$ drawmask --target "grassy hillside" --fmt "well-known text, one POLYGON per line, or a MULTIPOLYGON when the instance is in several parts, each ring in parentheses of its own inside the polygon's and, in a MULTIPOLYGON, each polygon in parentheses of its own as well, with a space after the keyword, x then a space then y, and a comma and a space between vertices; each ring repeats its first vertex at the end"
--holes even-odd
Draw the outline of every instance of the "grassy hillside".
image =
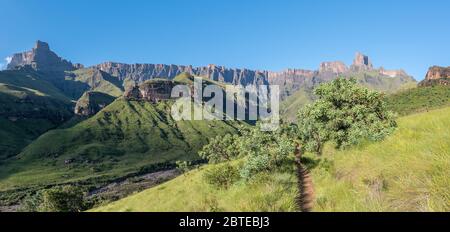
POLYGON ((332 149, 328 149, 324 152, 325 156, 320 159, 313 158, 318 164, 312 171, 316 194, 315 210, 320 211, 450 211, 450 107, 439 110, 408 116, 399 120, 399 129, 394 135, 379 143, 367 144, 360 147, 345 151, 336 151, 332 149))
POLYGON ((37 73, 24 70, 18 70, 16 71, 0 71, 0 160, 18 154, 20 150, 43 133, 51 129, 56 127, 72 116, 72 101, 50 83, 46 81, 37 73))
POLYGON ((116 77, 112 77, 112 76, 104 72, 90 68, 88 69, 81 69, 71 72, 75 76, 74 80, 85 83, 89 85, 91 91, 99 92, 104 93, 116 97, 122 96, 124 89, 122 82, 116 77))
POLYGON ((410 89, 388 96, 387 99, 388 105, 390 109, 396 112, 400 115, 407 115, 412 113, 428 111, 429 110, 439 108, 445 106, 450 106, 450 87, 437 85, 438 86, 423 87, 419 87, 410 89))
POLYGON ((378 71, 373 71, 357 72, 346 74, 346 78, 352 77, 356 79, 361 85, 374 90, 390 94, 399 91, 408 89, 413 88, 417 86, 417 82, 411 77, 405 77, 401 76, 395 77, 391 77, 380 75, 378 71))
POLYGON ((297 118, 297 114, 299 110, 300 109, 304 106, 308 104, 313 102, 315 98, 313 93, 312 90, 303 89, 299 89, 299 90, 295 92, 285 100, 281 102, 280 109, 280 113, 283 119, 289 122, 295 122, 297 118))
POLYGON ((120 177, 126 174, 140 171, 153 165, 181 160, 193 160, 198 159, 197 152, 209 139, 217 135, 228 133, 235 133, 239 122, 227 121, 174 121, 170 115, 171 102, 167 101, 155 104, 139 101, 129 101, 118 99, 94 116, 70 128, 53 130, 46 133, 25 148, 21 154, 5 163, 0 170, 0 191, 11 189, 84 180, 95 178, 104 179, 120 177))
MULTIPOLYGON (((399 120, 399 128, 392 136, 381 142, 369 143, 347 150, 336 150, 327 146, 322 157, 308 154, 302 162, 310 169, 313 179, 316 198, 313 211, 450 211, 450 136, 450 107, 440 110, 404 117, 399 120)), ((212 210, 225 211, 295 211, 296 182, 294 169, 280 171, 274 174, 263 174, 248 185, 241 183, 234 185, 228 190, 217 190, 205 183, 201 176, 213 166, 208 165, 166 183, 96 209, 91 211, 208 211, 212 210)))
POLYGON ((53 86, 50 82, 46 81, 42 74, 33 71, 22 69, 24 70, 10 70, 0 71, 0 82, 1 84, 24 89, 30 91, 39 96, 45 96, 60 100, 66 102, 70 102, 70 98, 64 95, 60 90, 53 86))

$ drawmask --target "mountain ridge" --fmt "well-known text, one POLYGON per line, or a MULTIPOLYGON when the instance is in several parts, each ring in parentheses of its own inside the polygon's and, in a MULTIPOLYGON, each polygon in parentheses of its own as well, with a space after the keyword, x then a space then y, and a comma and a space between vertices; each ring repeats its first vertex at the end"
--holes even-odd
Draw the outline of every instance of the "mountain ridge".
MULTIPOLYGON (((159 78, 173 79, 182 73, 188 73, 192 75, 205 77, 212 80, 236 85, 263 84, 268 85, 281 84, 282 96, 283 99, 297 90, 302 83, 310 82, 319 83, 333 79, 343 75, 344 76, 359 72, 377 72, 379 76, 387 78, 406 77, 415 82, 414 78, 410 76, 403 70, 386 70, 382 67, 378 69, 375 69, 369 57, 358 52, 356 52, 354 62, 348 67, 344 62, 338 61, 321 62, 317 70, 310 70, 295 68, 287 69, 279 71, 255 70, 244 68, 230 68, 223 66, 212 64, 196 67, 189 65, 138 63, 130 64, 110 61, 91 66, 90 69, 99 70, 108 74, 116 78, 125 86, 125 82, 131 81, 140 83, 150 79, 159 78)), ((7 64, 7 69, 13 69, 18 66, 31 65, 35 70, 70 71, 85 69, 83 65, 79 64, 71 65, 73 64, 57 56, 54 52, 50 51, 47 43, 38 41, 32 51, 14 54, 11 62, 7 64), (44 59, 42 54, 47 54, 50 58, 44 59)))

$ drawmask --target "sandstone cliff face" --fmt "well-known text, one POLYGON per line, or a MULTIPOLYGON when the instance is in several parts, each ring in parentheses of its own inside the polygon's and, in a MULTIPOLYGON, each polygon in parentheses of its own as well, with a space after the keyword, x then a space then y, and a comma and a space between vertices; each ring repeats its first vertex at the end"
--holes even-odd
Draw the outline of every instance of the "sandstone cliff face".
POLYGON ((175 85, 173 81, 169 80, 149 80, 139 85, 135 85, 127 89, 124 94, 124 98, 130 100, 142 100, 154 103, 164 100, 171 99, 171 94, 172 90, 175 85))
POLYGON ((434 80, 444 78, 450 78, 450 67, 446 67, 432 66, 434 67, 430 67, 426 75, 425 79, 428 80, 434 80))
POLYGON ((431 67, 430 67, 426 75, 425 79, 421 82, 420 82, 419 86, 426 86, 441 85, 450 86, 450 67, 446 67, 435 66, 431 67))
POLYGON ((332 62, 322 62, 320 65, 319 72, 322 73, 328 72, 333 73, 339 74, 348 72, 348 68, 343 62, 339 61, 336 61, 332 62))
POLYGON ((74 65, 70 62, 63 59, 50 50, 49 45, 46 43, 41 41, 37 41, 34 48, 30 51, 14 54, 11 59, 7 66, 8 70, 14 69, 18 66, 30 65, 34 70, 41 71, 48 72, 46 71, 55 72, 71 71, 83 66, 79 64, 74 65))

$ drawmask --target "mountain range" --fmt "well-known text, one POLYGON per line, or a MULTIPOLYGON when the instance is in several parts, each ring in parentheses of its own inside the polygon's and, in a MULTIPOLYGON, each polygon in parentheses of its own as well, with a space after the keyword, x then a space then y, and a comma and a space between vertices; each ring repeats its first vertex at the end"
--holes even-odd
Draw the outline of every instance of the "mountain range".
POLYGON ((47 43, 41 41, 37 41, 35 47, 30 51, 15 54, 10 57, 10 61, 7 65, 7 69, 11 70, 20 67, 29 65, 37 71, 55 74, 59 72, 71 73, 67 76, 76 77, 86 73, 79 70, 92 70, 90 75, 92 79, 86 82, 92 88, 99 88, 94 84, 95 80, 104 79, 108 79, 108 77, 104 77, 105 73, 111 76, 108 81, 116 85, 121 84, 124 88, 126 83, 131 82, 141 83, 147 80, 157 78, 165 78, 172 79, 184 72, 196 76, 201 76, 216 81, 228 83, 236 85, 261 84, 276 84, 281 85, 283 92, 283 97, 287 97, 293 92, 306 84, 314 84, 330 80, 339 76, 348 76, 357 73, 371 72, 370 77, 374 76, 378 77, 398 79, 400 84, 414 82, 414 79, 402 70, 385 70, 384 68, 374 69, 370 58, 360 53, 356 53, 353 63, 349 68, 341 61, 325 62, 321 63, 318 70, 288 69, 278 72, 262 70, 256 70, 233 68, 229 68, 212 64, 201 67, 195 67, 188 65, 146 64, 130 64, 111 62, 107 62, 85 68, 82 64, 74 64, 58 56, 52 51, 47 43))

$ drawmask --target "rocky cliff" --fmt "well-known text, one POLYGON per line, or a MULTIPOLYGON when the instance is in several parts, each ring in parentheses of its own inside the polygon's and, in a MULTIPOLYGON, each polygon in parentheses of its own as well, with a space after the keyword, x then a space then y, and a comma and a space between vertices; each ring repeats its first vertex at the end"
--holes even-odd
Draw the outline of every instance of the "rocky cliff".
POLYGON ((267 72, 263 71, 256 71, 245 69, 233 69, 222 66, 210 65, 202 67, 197 67, 178 65, 152 64, 129 64, 110 62, 106 62, 93 67, 108 73, 119 78, 121 80, 129 79, 139 83, 147 80, 161 77, 171 79, 182 73, 188 73, 193 75, 207 77, 212 80, 236 84, 241 84, 245 85, 252 84, 262 84, 267 83, 267 72))
POLYGON ((445 78, 450 78, 450 67, 446 67, 435 66, 431 67, 430 67, 426 75, 425 79, 427 80, 431 80, 445 78))
POLYGON ((431 67, 430 67, 426 75, 424 80, 418 85, 422 86, 426 86, 439 85, 443 85, 450 86, 450 67, 446 67, 435 66, 431 67))

